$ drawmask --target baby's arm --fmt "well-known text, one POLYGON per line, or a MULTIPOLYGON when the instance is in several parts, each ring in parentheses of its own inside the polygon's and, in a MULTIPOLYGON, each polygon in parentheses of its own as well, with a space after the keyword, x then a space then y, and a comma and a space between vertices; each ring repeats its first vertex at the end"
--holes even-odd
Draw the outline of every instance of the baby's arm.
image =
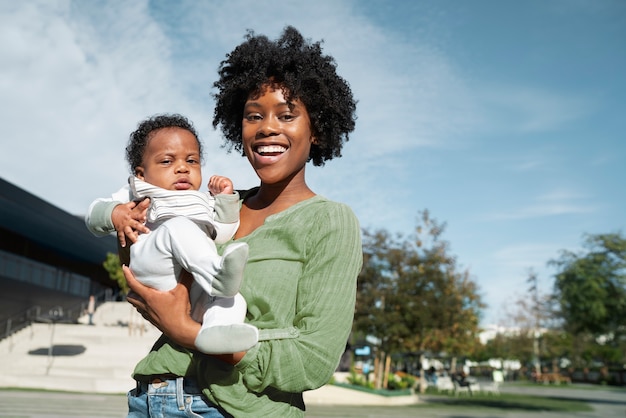
POLYGON ((219 244, 227 242, 233 237, 239 226, 239 193, 235 191, 232 181, 226 177, 214 175, 210 178, 208 186, 209 190, 215 199, 214 208, 215 212, 213 225, 216 232, 215 242, 219 244))
POLYGON ((126 247, 126 234, 131 242, 135 242, 139 232, 144 233, 149 232, 149 229, 143 224, 149 204, 149 198, 139 203, 130 201, 130 191, 128 186, 126 186, 113 194, 111 198, 100 198, 92 202, 85 217, 85 223, 88 229, 96 236, 104 236, 109 234, 114 231, 117 231, 118 241, 122 247, 126 247))

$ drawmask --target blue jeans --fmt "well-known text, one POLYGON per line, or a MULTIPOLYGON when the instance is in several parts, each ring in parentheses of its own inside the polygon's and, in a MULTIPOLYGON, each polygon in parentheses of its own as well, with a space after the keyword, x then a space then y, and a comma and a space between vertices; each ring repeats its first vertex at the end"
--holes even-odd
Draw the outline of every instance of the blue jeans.
POLYGON ((151 383, 138 382, 136 388, 127 393, 129 412, 126 418, 168 418, 172 417, 223 418, 231 416, 223 412, 204 397, 201 390, 193 379, 179 377, 151 383))

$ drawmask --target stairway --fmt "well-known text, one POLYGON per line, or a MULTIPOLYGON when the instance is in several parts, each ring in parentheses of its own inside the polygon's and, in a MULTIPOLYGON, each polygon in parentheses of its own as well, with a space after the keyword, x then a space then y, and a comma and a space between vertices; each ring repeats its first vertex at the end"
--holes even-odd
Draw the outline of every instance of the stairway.
POLYGON ((89 326, 87 316, 79 318, 78 324, 54 324, 36 323, 1 341, 0 346, 0 387, 27 388, 102 393, 125 393, 135 384, 130 375, 136 363, 147 354, 161 332, 141 317, 128 302, 106 302, 98 307, 94 315, 94 326, 89 326))

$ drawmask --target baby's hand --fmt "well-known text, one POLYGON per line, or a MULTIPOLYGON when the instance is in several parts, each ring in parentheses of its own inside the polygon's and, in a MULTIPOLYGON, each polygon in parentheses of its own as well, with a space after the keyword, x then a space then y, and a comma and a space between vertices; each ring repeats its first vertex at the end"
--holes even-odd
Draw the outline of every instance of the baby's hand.
POLYGON ((131 202, 124 204, 120 204, 115 207, 111 215, 111 219, 117 233, 118 240, 121 247, 126 247, 126 237, 132 243, 136 242, 140 233, 148 233, 151 231, 145 225, 147 210, 150 204, 149 198, 145 198, 142 202, 131 202))
POLYGON ((213 175, 209 180, 208 189, 212 195, 223 194, 234 194, 234 187, 232 182, 229 178, 217 175, 213 175))

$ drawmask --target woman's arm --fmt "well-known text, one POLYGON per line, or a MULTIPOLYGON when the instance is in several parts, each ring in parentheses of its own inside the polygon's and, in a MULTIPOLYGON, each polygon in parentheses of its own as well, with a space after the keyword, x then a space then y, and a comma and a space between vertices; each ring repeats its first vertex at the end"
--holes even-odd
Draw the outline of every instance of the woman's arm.
MULTIPOLYGON (((123 266, 123 272, 131 291, 126 298, 141 314, 144 318, 150 322, 174 342, 186 348, 195 349, 195 340, 201 325, 192 319, 190 314, 191 306, 189 296, 189 289, 194 277, 186 271, 182 271, 180 281, 175 288, 169 291, 159 291, 144 285, 136 280, 130 268, 123 266)), ((218 359, 233 365, 239 362, 246 352, 228 354, 214 355, 218 359)))
POLYGON ((190 314, 191 306, 189 295, 189 289, 193 280, 192 276, 186 272, 181 275, 181 279, 175 288, 169 291, 160 291, 144 285, 137 281, 129 267, 124 265, 123 272, 131 291, 127 296, 127 300, 139 311, 141 315, 155 326, 176 343, 187 348, 195 349, 194 341, 202 325, 192 319, 190 314))
MULTIPOLYGON (((299 278, 294 278, 298 286, 292 312, 281 313, 291 317, 289 335, 276 339, 264 340, 250 350, 236 366, 242 377, 245 385, 254 392, 261 392, 270 386, 285 392, 295 393, 319 387, 328 382, 334 371, 344 350, 352 325, 356 292, 356 282, 363 260, 359 226, 356 218, 350 209, 343 205, 333 204, 325 208, 315 207, 315 221, 306 232, 299 224, 292 226, 290 234, 308 235, 305 254, 306 258, 299 278)), ((269 315, 281 315, 279 309, 285 310, 285 304, 267 297, 269 315)), ((255 276, 255 290, 266 295, 272 294, 271 290, 258 290, 266 282, 255 276)), ((249 305, 249 310, 257 307, 249 305)))

